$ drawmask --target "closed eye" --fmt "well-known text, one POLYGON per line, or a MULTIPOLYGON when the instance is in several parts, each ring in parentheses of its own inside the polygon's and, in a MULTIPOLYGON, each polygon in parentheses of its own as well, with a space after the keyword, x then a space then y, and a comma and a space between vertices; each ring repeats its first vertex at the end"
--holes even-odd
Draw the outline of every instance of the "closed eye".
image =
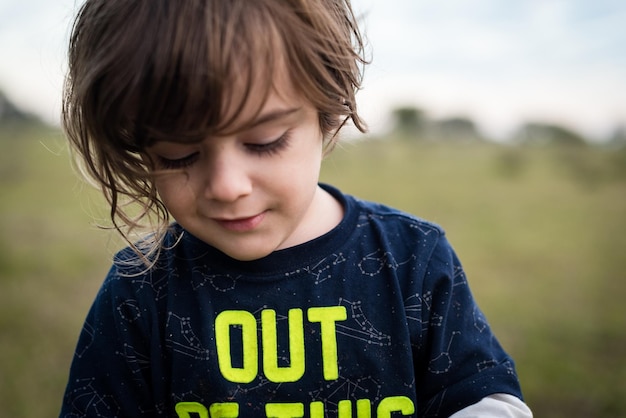
POLYGON ((285 149, 289 146, 290 136, 291 131, 287 131, 277 139, 267 143, 246 143, 246 146, 249 151, 260 156, 269 156, 274 155, 279 153, 285 149))
POLYGON ((181 158, 173 159, 166 158, 161 156, 157 156, 159 166, 163 169, 170 170, 187 168, 193 164, 197 161, 199 156, 199 152, 195 152, 193 153, 181 158))

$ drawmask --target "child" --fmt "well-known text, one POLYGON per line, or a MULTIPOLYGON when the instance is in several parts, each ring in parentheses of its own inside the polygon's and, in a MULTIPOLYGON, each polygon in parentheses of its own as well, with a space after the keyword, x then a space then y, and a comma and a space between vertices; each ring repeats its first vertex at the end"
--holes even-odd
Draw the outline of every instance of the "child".
POLYGON ((362 40, 348 0, 87 0, 76 20, 70 41, 69 68, 63 112, 65 130, 87 173, 99 183, 110 204, 113 224, 127 239, 130 247, 119 252, 86 320, 75 354, 61 413, 61 417, 380 417, 403 416, 438 417, 528 417, 532 415, 522 400, 513 362, 501 348, 472 297, 462 268, 440 227, 392 209, 345 195, 331 186, 317 184, 321 162, 347 119, 364 131, 353 97, 361 82, 362 40), (154 233, 133 245, 129 234, 149 223, 154 233))

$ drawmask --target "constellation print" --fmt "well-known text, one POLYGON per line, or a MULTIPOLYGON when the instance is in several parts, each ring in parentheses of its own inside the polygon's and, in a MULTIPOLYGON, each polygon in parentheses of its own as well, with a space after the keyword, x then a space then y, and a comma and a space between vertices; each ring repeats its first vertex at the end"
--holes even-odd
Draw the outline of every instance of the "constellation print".
POLYGON ((309 393, 312 398, 324 402, 326 409, 330 412, 337 413, 338 406, 338 402, 331 401, 328 399, 369 399, 373 402, 377 402, 380 398, 380 393, 382 386, 379 382, 372 377, 368 376, 352 379, 343 377, 340 369, 340 375, 338 379, 327 383, 322 387, 309 393))
POLYGON ((395 270, 397 268, 397 264, 394 259, 392 254, 387 252, 383 252, 379 249, 374 252, 366 255, 358 264, 358 266, 362 274, 372 277, 378 275, 382 271, 385 266, 395 270))
POLYGON ((118 305, 117 310, 121 318, 126 321, 132 323, 136 321, 141 316, 141 312, 137 301, 133 299, 128 299, 118 305))
POLYGON ((454 286, 465 286, 469 283, 467 283, 467 278, 463 269, 461 265, 455 264, 454 267, 454 278, 457 279, 461 278, 460 279, 457 283, 456 280, 454 286))
POLYGON ((473 312, 474 326, 481 334, 484 331, 488 328, 488 324, 486 319, 484 315, 477 306, 474 306, 473 312))
POLYGON ((82 358, 85 353, 90 348, 93 343, 94 336, 95 330, 93 326, 89 322, 85 322, 81 335, 81 345, 77 349, 75 353, 75 357, 82 358))
MULTIPOLYGON (((422 297, 418 294, 414 294, 405 299, 404 303, 405 311, 405 315, 407 320, 407 324, 411 327, 411 322, 417 323, 421 332, 425 332, 428 327, 428 320, 422 321, 422 297)), ((418 338, 411 341, 411 344, 418 349, 420 349, 422 345, 424 338, 418 338)))
POLYGON ((177 353, 191 357, 197 360, 208 360, 210 356, 210 351, 202 346, 200 339, 196 336, 191 327, 191 317, 180 317, 172 312, 168 312, 168 317, 166 327, 168 334, 166 341, 167 346, 177 353))
POLYGON ((360 214, 358 218, 357 228, 360 228, 369 226, 370 222, 370 220, 375 218, 378 219, 382 219, 382 217, 369 214, 360 214))
POLYGON ((508 374, 511 375, 516 375, 514 364, 510 361, 507 360, 503 365, 505 365, 508 374))
POLYGON ((420 223, 413 223, 409 224, 409 228, 416 229, 421 233, 426 236, 427 236, 432 232, 436 230, 435 228, 428 226, 428 227, 423 224, 424 223, 418 222, 420 223))
POLYGON ((234 277, 229 274, 208 274, 204 272, 209 270, 207 266, 200 266, 202 267, 197 267, 192 270, 192 288, 195 290, 208 284, 214 289, 223 293, 234 290, 236 286, 237 281, 242 276, 236 276, 234 277))
POLYGON ((443 316, 435 312, 432 312, 433 295, 432 291, 428 291, 423 295, 422 299, 429 312, 431 312, 430 316, 430 321, 425 325, 429 325, 433 327, 438 327, 442 326, 444 320, 443 316))
POLYGON ((75 410, 84 411, 85 416, 100 417, 104 417, 119 416, 120 409, 116 402, 115 397, 111 395, 103 395, 94 389, 95 378, 86 378, 84 379, 77 379, 74 384, 75 389, 71 391, 71 396, 75 410))
POLYGON ((314 284, 318 285, 331 278, 332 276, 330 273, 332 268, 346 261, 346 259, 342 252, 326 257, 316 264, 312 266, 308 266, 301 269, 298 269, 292 272, 286 273, 286 276, 296 275, 304 272, 314 277, 314 284))
POLYGON ((421 314, 422 310, 422 300, 419 294, 415 294, 408 297, 404 300, 404 304, 406 317, 408 321, 414 321, 422 324, 422 330, 425 328, 422 322, 421 314))
MULTIPOLYGON (((201 403, 204 403, 204 398, 198 395, 192 391, 188 391, 180 393, 171 393, 171 399, 175 405, 180 402, 189 402, 193 401, 201 403)), ((164 409, 164 406, 158 406, 156 410, 164 409)), ((202 384, 201 385, 202 388, 202 384)))
MULTIPOLYGON (((166 406, 164 402, 160 402, 154 405, 154 410, 156 411, 156 415, 165 415, 166 413, 166 406)), ((144 409, 140 407, 140 409, 143 415, 145 415, 150 411, 145 411, 144 409)))
POLYGON ((358 264, 358 266, 362 274, 368 276, 373 277, 377 275, 385 268, 395 270, 402 265, 409 263, 415 259, 415 255, 411 255, 408 260, 401 262, 396 261, 392 253, 388 252, 384 252, 379 249, 363 257, 358 264))
POLYGON ((377 275, 386 267, 390 268, 394 270, 399 266, 391 253, 380 251, 382 250, 377 250, 372 253, 367 254, 358 264, 360 272, 367 276, 373 277, 377 275))
POLYGON ((497 366, 498 362, 494 359, 489 359, 491 360, 485 360, 476 364, 478 371, 481 372, 487 369, 492 368, 497 366))
MULTIPOLYGON (((409 228, 418 230, 422 234, 427 237, 431 233, 439 230, 433 226, 428 224, 421 220, 411 219, 404 216, 402 217, 408 221, 409 228)), ((386 217, 385 215, 380 215, 368 213, 366 214, 361 214, 360 213, 356 228, 369 227, 371 224, 371 220, 379 220, 384 221, 386 217)))
POLYGON ((273 396, 277 394, 280 387, 282 383, 277 384, 270 381, 262 375, 260 373, 255 381, 258 382, 252 386, 249 384, 245 386, 237 385, 236 389, 232 392, 232 398, 236 399, 240 396, 244 396, 252 392, 267 388, 267 393, 273 396))
POLYGON ((369 213, 363 213, 359 215, 357 224, 356 228, 369 227, 371 224, 371 220, 384 220, 386 216, 369 213))
POLYGON ((447 373, 451 368, 453 362, 450 355, 450 349, 455 335, 459 335, 462 333, 459 331, 453 331, 449 341, 447 349, 436 357, 431 360, 428 368, 430 372, 436 374, 440 374, 447 373))
POLYGON ((138 290, 147 287, 153 291, 155 300, 160 300, 167 296, 168 285, 168 281, 172 278, 177 278, 178 274, 175 269, 167 274, 156 275, 159 279, 153 280, 155 275, 156 274, 152 273, 136 277, 132 280, 133 284, 139 284, 138 290))
POLYGON ((116 354, 124 357, 126 362, 132 370, 133 374, 139 374, 143 370, 150 368, 150 363, 149 356, 139 352, 132 346, 125 343, 123 347, 124 352, 116 351, 116 354))
POLYGON ((137 290, 148 288, 153 291, 155 300, 160 300, 168 296, 168 283, 170 279, 178 278, 179 274, 176 269, 162 268, 155 266, 153 270, 145 271, 145 264, 137 262, 136 255, 131 250, 127 250, 132 253, 120 254, 118 258, 114 261, 114 266, 117 268, 116 273, 107 277, 108 281, 128 280, 135 286, 137 286, 137 290), (166 274, 158 274, 163 270, 166 274))
MULTIPOLYGON (((487 369, 495 367, 499 364, 497 360, 496 359, 493 359, 489 360, 485 360, 476 364, 478 371, 481 372, 487 369)), ((506 367, 507 371, 507 373, 511 375, 515 375, 515 371, 513 363, 510 361, 505 361, 505 362, 501 364, 506 367)))
POLYGON ((361 302, 351 302, 340 297, 340 304, 345 305, 352 314, 348 316, 355 320, 360 329, 347 326, 344 322, 336 324, 337 333, 352 338, 359 340, 366 343, 381 346, 387 346, 391 345, 391 337, 383 332, 377 330, 363 312, 361 302))

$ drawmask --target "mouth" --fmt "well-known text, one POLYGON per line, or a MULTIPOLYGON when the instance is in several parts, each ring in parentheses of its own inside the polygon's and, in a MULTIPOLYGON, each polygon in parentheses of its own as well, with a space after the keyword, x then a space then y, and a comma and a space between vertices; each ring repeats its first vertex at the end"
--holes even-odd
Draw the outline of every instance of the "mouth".
POLYGON ((266 211, 265 211, 258 214, 248 217, 237 218, 233 219, 215 218, 214 220, 223 228, 230 231, 237 232, 248 232, 253 230, 262 222, 266 215, 266 211))

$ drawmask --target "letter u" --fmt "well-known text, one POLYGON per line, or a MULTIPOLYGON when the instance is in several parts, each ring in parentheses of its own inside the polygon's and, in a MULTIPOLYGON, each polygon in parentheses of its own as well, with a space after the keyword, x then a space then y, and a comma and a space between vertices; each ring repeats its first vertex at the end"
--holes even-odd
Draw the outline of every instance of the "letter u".
POLYGON ((287 382, 295 382, 303 377, 305 369, 304 332, 303 319, 303 311, 300 309, 290 309, 288 314, 289 336, 289 347, 290 365, 285 367, 278 366, 278 342, 276 316, 276 312, 270 309, 266 309, 261 312, 262 334, 263 364, 263 371, 268 380, 276 383, 287 382))

